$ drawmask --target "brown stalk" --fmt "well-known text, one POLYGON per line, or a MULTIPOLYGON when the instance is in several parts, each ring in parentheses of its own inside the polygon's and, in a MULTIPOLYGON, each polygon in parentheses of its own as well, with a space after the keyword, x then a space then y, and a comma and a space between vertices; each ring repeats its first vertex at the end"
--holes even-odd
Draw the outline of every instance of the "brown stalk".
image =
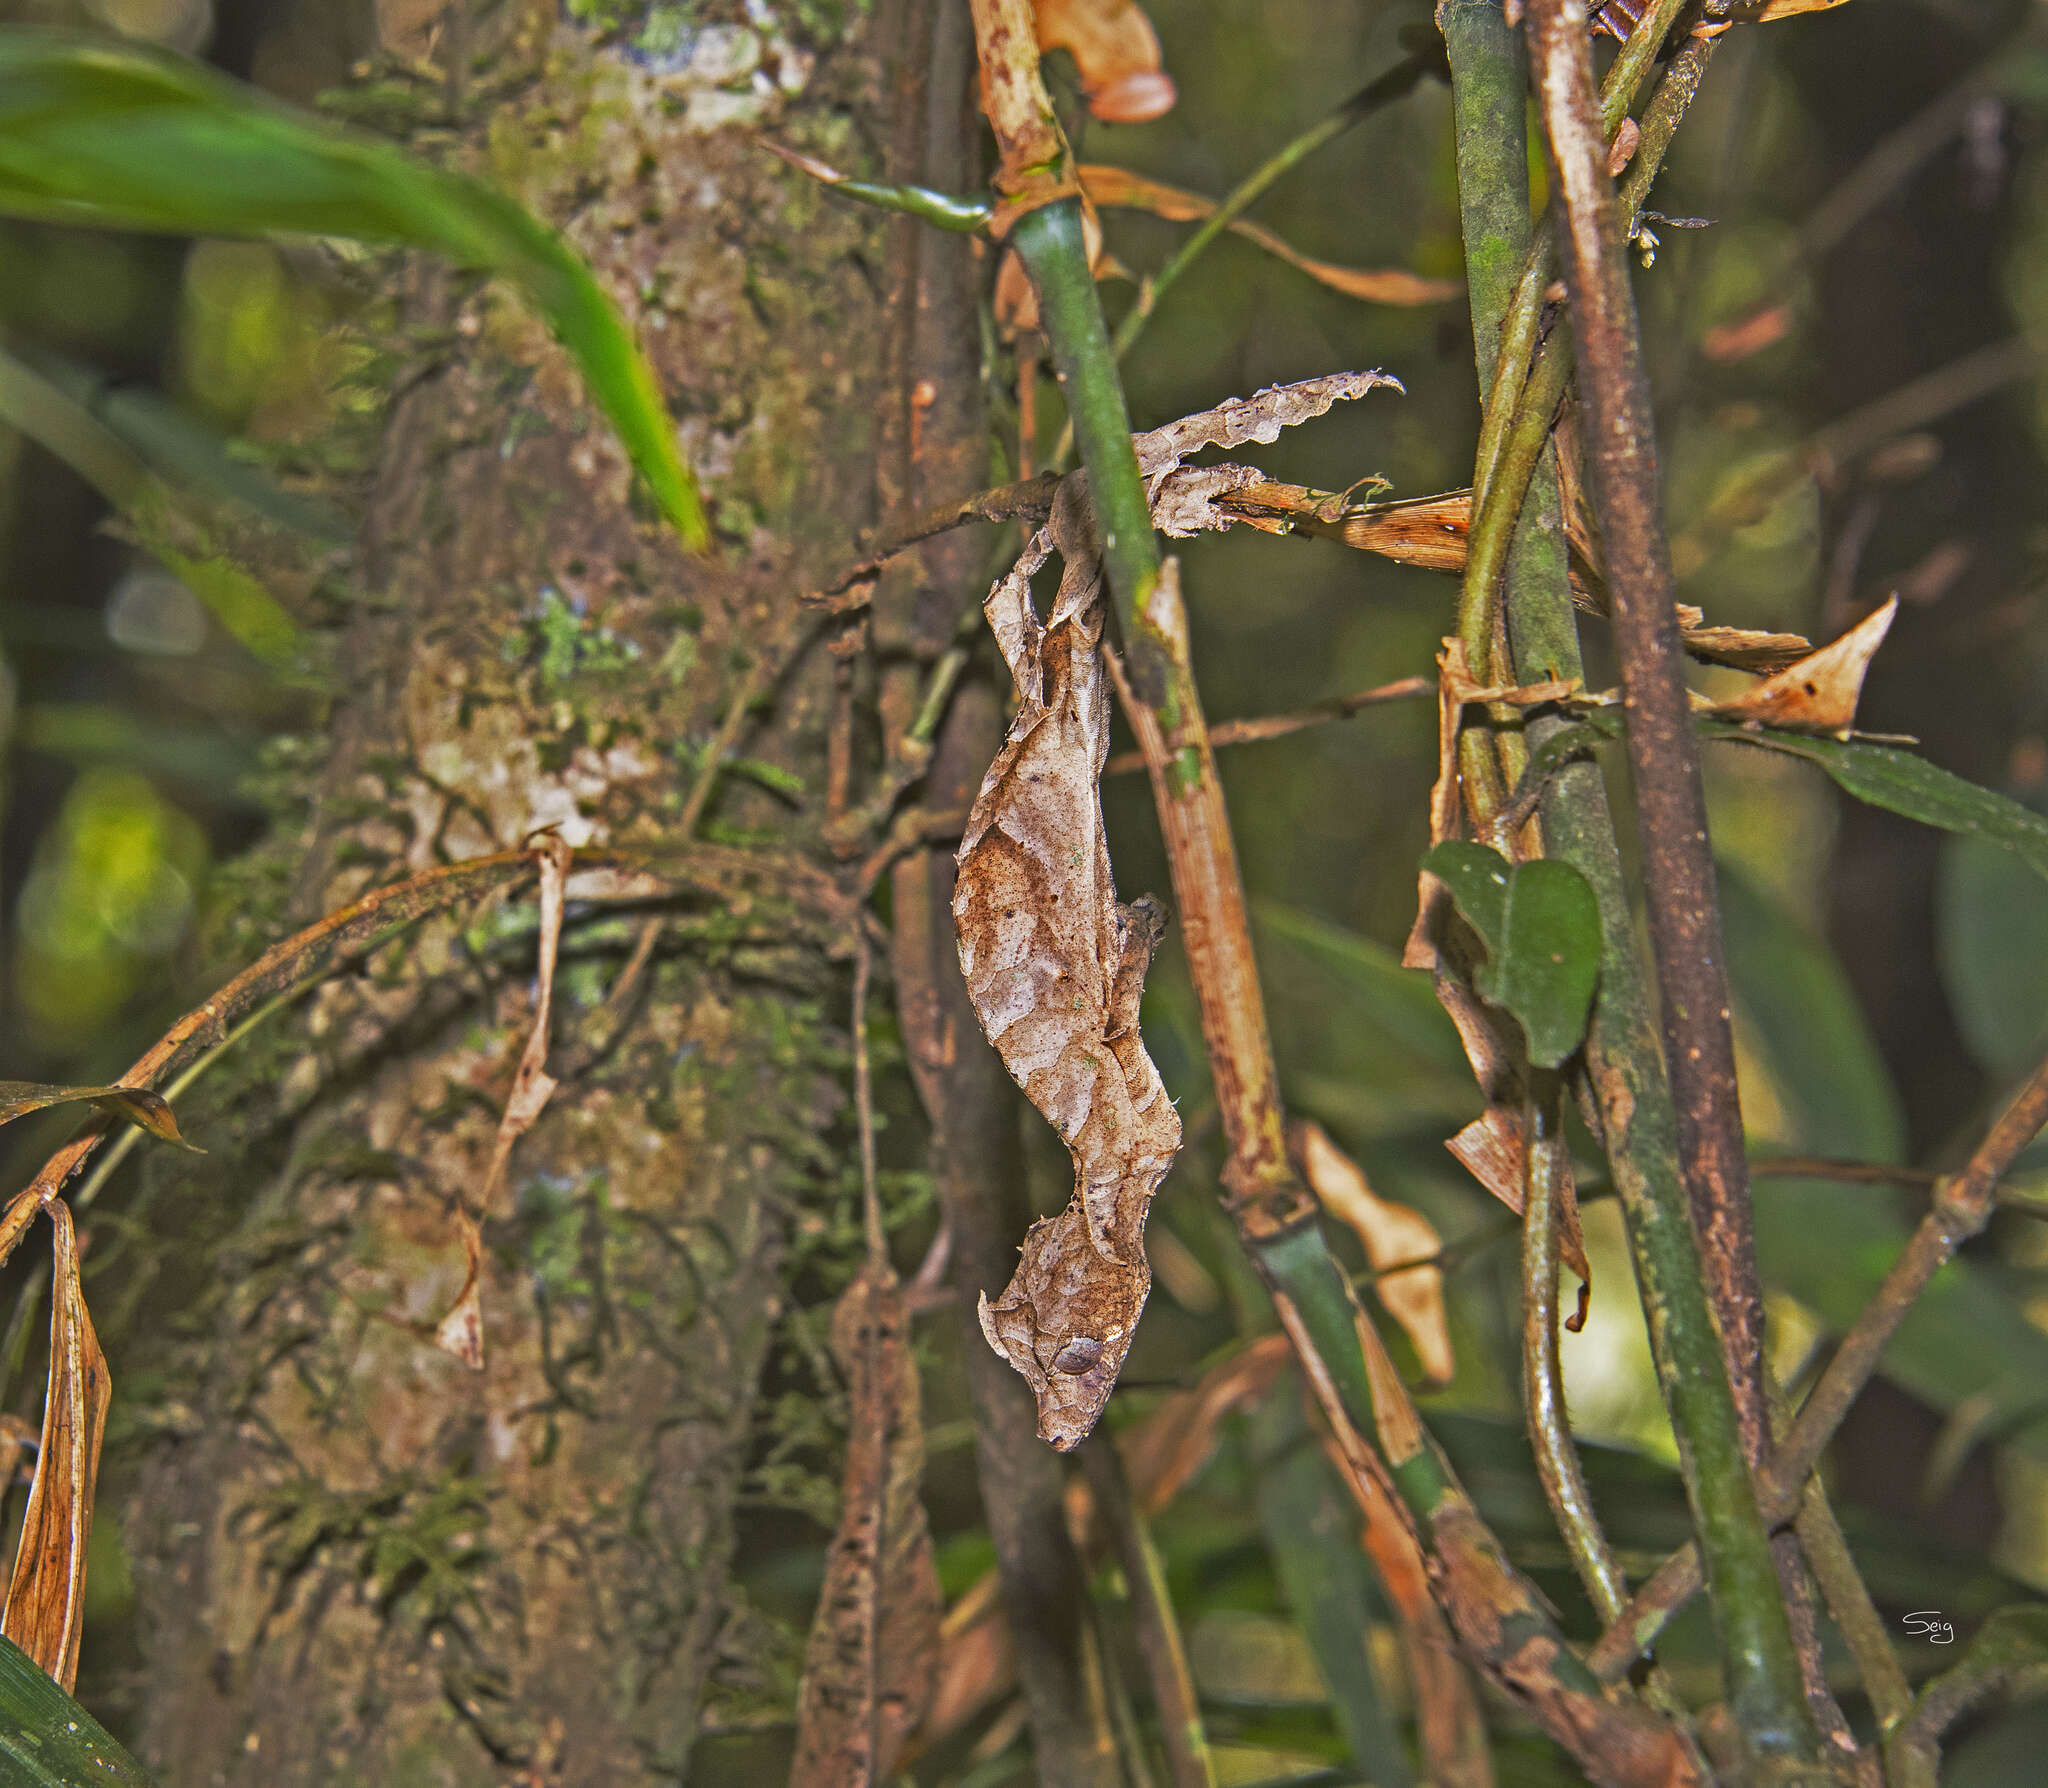
POLYGON ((1040 70, 1033 0, 971 0, 982 70, 982 104, 996 139, 999 165, 991 183, 1006 201, 989 225, 998 238, 1022 212, 1080 191, 1040 70))
POLYGON ((1762 1377, 1762 1315, 1715 873, 1709 844, 1698 748, 1684 676, 1668 543, 1663 532, 1655 439, 1625 258, 1627 222, 1617 209, 1581 16, 1563 0, 1533 0, 1530 37, 1560 187, 1562 248, 1586 419, 1585 432, 1624 686, 1628 745, 1668 1068, 1677 1115, 1681 1161, 1747 1451, 1753 1466, 1769 1449, 1769 1424, 1762 1377))
POLYGON ((1275 1300, 1284 1327, 1302 1365, 1310 1398, 1324 1417, 1324 1450, 1358 1506, 1363 1524, 1362 1541, 1395 1613, 1416 1706, 1418 1740, 1431 1778, 1453 1788, 1485 1788, 1493 1779, 1484 1722, 1469 1674, 1458 1655, 1452 1632, 1435 1594, 1423 1545, 1377 1452, 1349 1421, 1324 1363, 1289 1299, 1275 1300))
POLYGON ((1232 1215, 1249 1236, 1270 1236, 1315 1214, 1317 1201, 1295 1174, 1286 1151, 1283 1112, 1235 847, 1210 740, 1186 657, 1186 620, 1180 597, 1177 562, 1169 559, 1152 604, 1178 656, 1182 701, 1177 736, 1167 740, 1155 710, 1135 697, 1114 652, 1103 653, 1123 710, 1145 758, 1169 863, 1181 936, 1200 1010, 1204 1038, 1229 1153, 1222 1177, 1232 1215))
MULTIPOLYGON (((1876 1369, 1886 1345, 1936 1272, 1949 1261, 1963 1242, 1982 1232, 1996 1206, 1998 1180, 2048 1120, 2048 1058, 2044 1058, 1999 1116, 1960 1174, 1937 1189, 1933 1206, 1853 1324, 1777 1448, 1757 1487, 1765 1519, 1780 1524, 1794 1515, 1807 1480, 1836 1429, 1876 1369)), ((1667 1558, 1588 1654, 1588 1663, 1603 1680, 1617 1681, 1668 1620, 1701 1586, 1698 1548, 1689 1545, 1667 1558)))

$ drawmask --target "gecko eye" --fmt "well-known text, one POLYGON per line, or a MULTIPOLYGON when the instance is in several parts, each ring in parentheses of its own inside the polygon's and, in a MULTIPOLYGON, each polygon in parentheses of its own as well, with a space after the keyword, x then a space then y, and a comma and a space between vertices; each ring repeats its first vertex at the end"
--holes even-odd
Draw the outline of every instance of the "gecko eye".
POLYGON ((1077 1376, 1085 1373, 1095 1365, 1101 1356, 1103 1344, 1100 1340, 1090 1337, 1078 1337, 1068 1341, 1052 1360, 1053 1369, 1064 1374, 1077 1376))

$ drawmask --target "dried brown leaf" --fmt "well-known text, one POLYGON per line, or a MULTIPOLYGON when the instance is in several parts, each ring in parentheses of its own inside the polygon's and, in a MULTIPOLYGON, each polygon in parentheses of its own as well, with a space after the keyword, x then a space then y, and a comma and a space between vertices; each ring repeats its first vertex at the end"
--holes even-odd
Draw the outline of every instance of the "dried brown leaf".
POLYGON ((1764 5, 1747 14, 1755 22, 1769 22, 1833 9, 1848 2, 1845 0, 1765 0, 1764 5))
POLYGON ((793 1788, 868 1788, 891 1777, 908 1734, 919 1723, 930 1700, 938 1658, 942 1599, 930 1535, 920 1496, 925 1454, 918 1377, 910 1349, 908 1312, 893 1273, 885 1266, 864 1268, 833 1311, 832 1340, 849 1388, 852 1416, 843 1481, 843 1507, 810 1635, 799 1699, 797 1746, 790 1777, 793 1788))
POLYGON ((1407 1265, 1413 1262, 1434 1261, 1442 1241, 1432 1222, 1411 1207, 1377 1196, 1363 1172, 1313 1120, 1297 1120, 1289 1125, 1289 1149, 1324 1208, 1347 1225, 1359 1238, 1376 1273, 1373 1287, 1378 1299, 1406 1333, 1428 1379, 1444 1384, 1455 1375, 1455 1362, 1444 1301, 1442 1272, 1437 1265, 1407 1265))
POLYGON ((1731 700, 1715 704, 1710 711, 1719 718, 1740 722, 1757 722, 1785 728, 1846 735, 1853 730, 1860 691, 1870 663, 1898 610, 1896 595, 1839 638, 1804 657, 1731 700))
POLYGON ((1335 373, 1258 391, 1251 399, 1234 399, 1132 438, 1142 474, 1149 480, 1158 478, 1204 447, 1235 448, 1250 442, 1272 443, 1283 430, 1323 415, 1338 402, 1361 398, 1376 387, 1405 392, 1398 378, 1376 370, 1335 373))
POLYGON ((1813 650, 1811 642, 1801 635, 1704 624, 1698 610, 1679 605, 1681 642, 1688 654, 1699 661, 1762 673, 1773 672, 1795 663, 1813 650))
POLYGON ((1036 0, 1037 37, 1040 50, 1065 48, 1074 59, 1091 114, 1105 123, 1139 123, 1161 116, 1173 106, 1177 97, 1174 83, 1164 72, 1160 44, 1148 16, 1134 0, 1036 0))
POLYGON ((488 1214, 507 1169, 512 1148, 538 1117, 558 1083, 546 1073, 551 1024, 552 991, 558 955, 566 883, 573 856, 570 846, 553 832, 539 840, 539 919, 535 1017, 508 1096, 486 1173, 473 1201, 458 1207, 457 1223, 466 1258, 466 1276, 458 1297, 434 1330, 434 1343, 475 1371, 484 1366, 483 1322, 480 1293, 481 1219, 488 1214))
POLYGON ((66 1103, 90 1103, 119 1117, 163 1141, 193 1153, 207 1152, 182 1136, 170 1106, 162 1096, 146 1088, 119 1085, 67 1086, 0 1080, 0 1125, 38 1111, 66 1103))
POLYGON ((434 1331, 435 1344, 473 1370, 481 1371, 484 1364, 483 1325, 480 1286, 482 1255, 481 1229, 476 1217, 468 1210, 460 1207, 456 1214, 457 1233, 464 1250, 466 1265, 464 1282, 453 1303, 434 1331))
POLYGON ((46 1205, 55 1231, 49 1372, 37 1470, 25 1510, 17 1555, 0 1629, 68 1692, 74 1687, 82 1626, 86 1569, 97 1471, 112 1383, 81 1292, 72 1213, 60 1199, 46 1205))
MULTIPOLYGON (((1259 224, 1241 218, 1232 221, 1228 229, 1330 288, 1363 301, 1410 306, 1446 301, 1464 290, 1461 281, 1429 278, 1401 269, 1357 269, 1311 259, 1259 224)), ((1098 207, 1141 209, 1169 221, 1199 221, 1215 214, 1215 201, 1118 167, 1091 163, 1077 170, 1084 192, 1098 207)))
MULTIPOLYGON (((1523 1136, 1520 1114, 1504 1106, 1493 1106, 1447 1141, 1445 1146, 1476 1179, 1514 1214, 1520 1217, 1525 1205, 1523 1136)), ((1583 1284, 1591 1284, 1575 1192, 1563 1200, 1561 1215, 1561 1253, 1565 1263, 1583 1284)))
POLYGON ((989 1343, 1027 1379, 1037 1397, 1040 1435, 1065 1451, 1091 1431, 1122 1366, 1151 1282, 1142 1239, 1147 1207, 1180 1146, 1180 1122, 1139 1036, 1137 1010, 1160 919, 1150 902, 1117 903, 1097 787, 1109 735, 1109 693, 1098 651, 1103 621, 1100 566, 1082 490, 1070 481, 1056 498, 1052 521, 990 594, 984 610, 1014 679, 1020 707, 973 806, 962 842, 953 908, 963 973, 980 1022, 1012 1075, 1066 1142, 1077 1172, 1073 1199, 1059 1216, 1033 1225, 1012 1283, 980 1313, 989 1343), (1040 624, 1028 583, 1056 545, 1065 561, 1050 618, 1040 624))

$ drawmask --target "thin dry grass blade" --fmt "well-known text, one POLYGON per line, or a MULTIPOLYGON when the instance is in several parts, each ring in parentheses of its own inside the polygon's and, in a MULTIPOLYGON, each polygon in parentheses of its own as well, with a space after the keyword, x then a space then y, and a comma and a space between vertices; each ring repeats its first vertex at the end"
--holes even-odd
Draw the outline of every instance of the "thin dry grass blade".
POLYGON ((59 1200, 47 1205, 55 1232, 50 1364, 38 1465, 24 1516, 21 1539, 0 1629, 68 1692, 75 1684, 83 1616, 84 1587, 96 1476, 112 1384, 80 1288, 75 1237, 70 1210, 59 1200))
POLYGON ((480 1286, 482 1255, 481 1218, 488 1213, 507 1169, 512 1148, 539 1115, 558 1083, 546 1071, 551 1025, 552 987, 557 963, 566 882, 572 859, 571 848, 558 836, 550 834, 539 843, 539 923, 536 1013, 505 1107, 486 1174, 472 1206, 464 1204, 457 1210, 457 1231, 466 1255, 464 1284, 434 1332, 435 1344, 475 1371, 484 1368, 484 1346, 480 1286))
MULTIPOLYGON (((1242 217, 1229 223, 1229 230, 1330 288, 1363 301, 1408 306, 1447 301, 1463 292, 1463 281, 1430 278, 1401 269, 1358 269, 1320 261, 1303 254, 1274 233, 1242 217)), ((1171 222, 1199 222, 1215 213, 1216 201, 1115 166, 1091 164, 1078 169, 1084 193, 1099 207, 1142 209, 1171 222)))

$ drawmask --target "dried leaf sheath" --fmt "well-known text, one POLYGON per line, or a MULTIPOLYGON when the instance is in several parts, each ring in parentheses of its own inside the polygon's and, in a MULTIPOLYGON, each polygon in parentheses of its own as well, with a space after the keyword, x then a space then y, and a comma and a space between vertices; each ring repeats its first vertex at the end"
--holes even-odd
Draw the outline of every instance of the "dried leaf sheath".
POLYGON ((1179 1148, 1181 1125, 1138 1034, 1138 1006, 1159 921, 1147 902, 1118 905, 1097 789, 1109 734, 1109 693, 1098 650, 1103 620, 1099 558, 1078 480, 1061 489, 1050 524, 991 593, 984 610, 1014 678, 1020 709, 973 805, 961 848, 954 904, 963 973, 981 1023, 1012 1076, 1068 1144, 1077 1176, 1068 1209, 1032 1226, 1017 1273, 999 1300, 982 1305, 982 1326, 992 1346, 1028 1380, 1037 1398, 1040 1436, 1067 1451, 1092 1430, 1120 1370, 1150 1286, 1142 1233, 1148 1204, 1179 1148), (1039 623, 1028 584, 1056 546, 1065 560, 1051 617, 1039 623))
POLYGON ((46 1205, 55 1231, 55 1258, 51 1292, 51 1356, 37 1470, 26 1509, 1 1630, 68 1692, 74 1686, 81 1638, 86 1565, 98 1464, 112 1383, 82 1296, 71 1212, 60 1200, 46 1205))

